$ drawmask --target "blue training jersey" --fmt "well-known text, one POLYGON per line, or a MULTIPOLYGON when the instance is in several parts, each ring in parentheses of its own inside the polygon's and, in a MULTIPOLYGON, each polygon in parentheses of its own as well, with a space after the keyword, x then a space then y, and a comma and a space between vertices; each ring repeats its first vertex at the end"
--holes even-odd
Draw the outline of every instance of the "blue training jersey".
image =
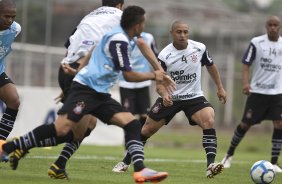
POLYGON ((0 74, 2 74, 5 70, 5 59, 7 55, 12 51, 11 46, 15 38, 19 33, 21 30, 21 28, 19 24, 15 22, 13 22, 11 26, 7 29, 2 31, 0 31, 0 74))
POLYGON ((102 40, 97 46, 92 53, 91 57, 87 65, 79 71, 79 73, 75 76, 74 81, 78 82, 84 85, 86 85, 95 90, 102 93, 109 93, 110 88, 115 84, 119 77, 120 71, 132 71, 129 60, 129 55, 132 49, 131 48, 130 41, 127 35, 119 25, 110 32, 103 36, 102 40))

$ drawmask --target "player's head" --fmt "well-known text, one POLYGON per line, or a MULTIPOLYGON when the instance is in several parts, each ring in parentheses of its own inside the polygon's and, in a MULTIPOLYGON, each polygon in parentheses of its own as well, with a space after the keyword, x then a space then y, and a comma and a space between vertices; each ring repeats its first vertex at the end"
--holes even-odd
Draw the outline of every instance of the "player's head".
POLYGON ((102 0, 102 6, 117 7, 115 8, 123 9, 124 1, 125 0, 102 0))
POLYGON ((188 32, 189 34, 188 26, 187 24, 179 20, 177 20, 172 23, 170 32, 173 40, 173 44, 175 48, 181 50, 187 48, 188 42, 188 32))
POLYGON ((271 16, 271 18, 270 16, 266 22, 266 25, 265 25, 267 33, 269 40, 273 41, 277 41, 279 37, 279 31, 281 27, 281 23, 279 17, 275 16, 271 16))
POLYGON ((143 30, 145 25, 145 10, 142 8, 138 6, 128 6, 128 7, 124 9, 121 19, 121 21, 120 23, 122 28, 128 33, 130 37, 139 36, 143 30))
POLYGON ((12 0, 0 0, 0 30, 4 30, 9 28, 13 22, 16 16, 16 5, 14 1, 12 0))

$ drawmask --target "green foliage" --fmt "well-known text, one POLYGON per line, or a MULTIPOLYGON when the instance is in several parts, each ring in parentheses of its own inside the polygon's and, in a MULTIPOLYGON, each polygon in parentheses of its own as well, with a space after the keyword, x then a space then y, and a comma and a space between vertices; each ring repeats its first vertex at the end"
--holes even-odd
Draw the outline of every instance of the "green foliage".
MULTIPOLYGON (((234 162, 230 169, 225 169, 223 173, 212 180, 208 180, 205 176, 205 170, 206 166, 204 149, 201 146, 201 137, 202 131, 198 128, 188 127, 179 131, 169 132, 165 129, 150 139, 145 149, 146 165, 151 168, 169 172, 169 176, 167 180, 161 183, 168 184, 185 184, 189 183, 198 184, 203 184, 207 183, 216 184, 237 184, 240 177, 240 184, 252 183, 249 174, 250 167, 256 160, 266 159, 270 158, 271 134, 258 131, 254 129, 249 132, 238 148, 235 156, 233 160, 234 162)), ((9 165, 4 163, 0 163, 0 168, 1 184, 12 184, 16 183, 21 184, 59 184, 63 183, 74 184, 104 183, 111 184, 127 184, 134 183, 132 177, 132 166, 129 172, 125 173, 115 173, 111 172, 112 167, 123 157, 123 147, 119 146, 118 147, 98 146, 83 145, 69 162, 67 169, 70 179, 69 181, 56 180, 48 178, 47 173, 48 168, 60 152, 61 146, 50 149, 34 149, 21 162, 17 171, 10 170, 9 165)), ((233 131, 224 131, 218 130, 218 153, 217 160, 220 161, 223 157, 229 144, 233 131)), ((273 184, 281 183, 282 179, 282 174, 277 174, 273 184)))

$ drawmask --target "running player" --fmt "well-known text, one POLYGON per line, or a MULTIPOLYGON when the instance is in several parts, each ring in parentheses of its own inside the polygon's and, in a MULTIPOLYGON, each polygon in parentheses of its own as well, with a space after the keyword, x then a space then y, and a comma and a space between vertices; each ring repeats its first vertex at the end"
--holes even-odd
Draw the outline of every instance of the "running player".
POLYGON ((126 111, 119 103, 112 99, 109 93, 110 88, 114 85, 118 77, 121 70, 126 80, 134 82, 138 82, 146 80, 156 80, 160 83, 164 84, 173 85, 162 70, 158 70, 147 73, 133 72, 130 66, 129 55, 131 51, 130 39, 140 35, 144 28, 145 22, 145 10, 138 6, 128 6, 124 11, 121 20, 120 26, 105 35, 92 54, 89 63, 85 67, 81 69, 75 77, 72 84, 69 95, 64 104, 58 113, 59 115, 53 124, 39 126, 33 130, 15 140, 10 142, 0 141, 0 155, 7 155, 21 157, 21 153, 32 148, 37 147, 54 146, 64 142, 83 139, 74 130, 77 126, 81 118, 86 114, 91 114, 105 122, 119 126, 123 128, 125 132, 125 144, 127 149, 131 156, 134 167, 134 179, 136 183, 148 181, 154 182, 163 180, 168 176, 168 172, 158 172, 147 168, 144 164, 144 158, 143 145, 140 139, 141 126, 139 122, 131 113, 126 111))

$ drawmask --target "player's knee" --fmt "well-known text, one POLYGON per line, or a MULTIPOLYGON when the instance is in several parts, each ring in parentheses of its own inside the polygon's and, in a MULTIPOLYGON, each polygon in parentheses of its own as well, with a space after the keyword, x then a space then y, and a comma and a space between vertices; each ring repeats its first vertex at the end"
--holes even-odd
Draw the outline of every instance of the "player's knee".
POLYGON ((20 100, 18 96, 15 96, 11 98, 10 99, 5 101, 4 99, 4 103, 6 104, 6 106, 12 109, 19 109, 20 104, 20 100))
POLYGON ((93 116, 92 116, 89 121, 88 127, 91 131, 92 130, 96 127, 97 122, 97 118, 93 116))

